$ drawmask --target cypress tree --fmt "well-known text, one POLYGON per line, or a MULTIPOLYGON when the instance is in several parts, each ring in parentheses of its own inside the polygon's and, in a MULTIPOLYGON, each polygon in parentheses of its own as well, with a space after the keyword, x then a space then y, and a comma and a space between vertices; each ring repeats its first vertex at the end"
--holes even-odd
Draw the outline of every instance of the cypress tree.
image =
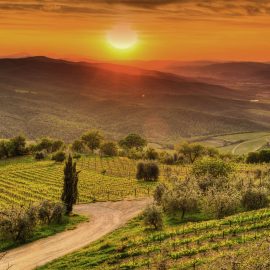
POLYGON ((73 205, 77 202, 78 196, 78 176, 79 172, 77 172, 76 167, 76 162, 73 162, 72 158, 69 154, 69 158, 66 162, 64 170, 64 179, 63 192, 61 198, 66 208, 66 214, 70 214, 71 213, 73 209, 73 205))

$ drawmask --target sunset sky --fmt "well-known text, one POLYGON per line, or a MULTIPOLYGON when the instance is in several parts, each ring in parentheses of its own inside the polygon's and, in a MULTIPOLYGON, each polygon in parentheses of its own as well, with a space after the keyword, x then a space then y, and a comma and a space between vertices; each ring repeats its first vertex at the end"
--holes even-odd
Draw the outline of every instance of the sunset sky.
POLYGON ((247 60, 270 61, 270 0, 239 0, 215 1, 207 0, 203 1, 191 0, 76 0, 14 0, 10 1, 0 0, 0 56, 17 55, 45 55, 60 58, 99 60, 170 60, 247 60))

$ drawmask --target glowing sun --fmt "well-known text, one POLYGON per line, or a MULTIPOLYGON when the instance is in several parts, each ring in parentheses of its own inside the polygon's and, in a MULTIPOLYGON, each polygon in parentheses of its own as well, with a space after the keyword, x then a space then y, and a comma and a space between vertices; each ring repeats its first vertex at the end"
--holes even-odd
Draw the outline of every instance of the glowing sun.
POLYGON ((118 25, 111 29, 107 34, 107 39, 110 44, 115 48, 120 49, 122 50, 131 48, 132 47, 136 44, 138 40, 138 36, 136 32, 130 26, 126 25, 118 25))

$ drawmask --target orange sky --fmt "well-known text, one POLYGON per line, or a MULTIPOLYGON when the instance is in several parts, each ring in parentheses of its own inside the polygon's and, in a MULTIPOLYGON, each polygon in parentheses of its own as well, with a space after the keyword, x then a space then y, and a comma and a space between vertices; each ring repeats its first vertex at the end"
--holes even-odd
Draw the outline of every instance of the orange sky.
POLYGON ((202 1, 194 0, 93 0, 26 0, 22 1, 16 0, 10 1, 0 0, 0 52, 2 56, 17 54, 42 55, 63 58, 102 60, 119 60, 123 59, 158 60, 247 60, 270 61, 270 0, 219 0, 215 1, 207 0, 202 1), (138 33, 138 43, 128 50, 121 50, 111 47, 106 38, 107 33, 118 24, 127 24, 138 33))

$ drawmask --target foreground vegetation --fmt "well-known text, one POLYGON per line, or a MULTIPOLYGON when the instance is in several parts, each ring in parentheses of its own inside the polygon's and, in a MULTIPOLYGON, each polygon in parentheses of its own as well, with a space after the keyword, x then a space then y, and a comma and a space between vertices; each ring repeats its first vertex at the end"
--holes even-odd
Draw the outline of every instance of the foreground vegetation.
MULTIPOLYGON (((49 201, 57 211, 51 211, 57 214, 59 209, 57 202, 62 199, 67 214, 71 213, 73 204, 147 197, 153 195, 155 204, 149 206, 142 215, 121 229, 90 247, 52 263, 41 269, 174 269, 214 269, 224 264, 229 270, 245 269, 240 256, 249 256, 250 250, 259 244, 263 247, 259 256, 264 259, 270 224, 269 199, 270 191, 269 173, 270 151, 265 149, 243 156, 220 154, 216 149, 195 143, 182 143, 176 146, 174 152, 162 152, 146 147, 147 142, 137 134, 130 134, 117 143, 105 141, 98 131, 92 131, 85 134, 68 147, 59 141, 42 140, 31 147, 26 145, 21 136, 4 143, 2 149, 8 149, 8 153, 0 163, 0 178, 1 182, 0 207, 7 213, 11 212, 14 218, 13 210, 8 210, 11 205, 18 206, 49 201), (76 164, 72 162, 71 154, 77 160, 76 164), (63 162, 69 154, 64 170, 63 162), (15 158, 9 157, 24 156, 15 158)), ((50 235, 51 231, 44 228, 44 217, 37 215, 40 220, 33 222, 33 214, 31 206, 22 214, 14 215, 27 223, 27 228, 31 228, 31 234, 25 231, 27 237, 18 240, 15 232, 2 246, 2 250, 15 246, 19 242, 34 241, 45 230, 50 235)), ((2 236, 7 235, 4 230, 18 223, 2 220, 2 236)), ((61 208, 61 216, 65 210, 61 208)))
MULTIPOLYGON (((163 230, 155 231, 144 227, 142 217, 135 219, 126 226, 88 247, 45 266, 39 269, 74 269, 78 270, 83 269, 195 269, 201 269, 204 263, 208 266, 204 269, 211 269, 210 266, 217 260, 225 259, 229 255, 236 258, 243 247, 249 247, 250 243, 258 244, 262 241, 267 244, 266 240, 269 236, 270 214, 269 208, 235 215, 221 220, 198 221, 207 218, 203 216, 189 215, 181 222, 179 217, 166 218, 163 230)), ((230 265, 224 263, 225 269, 245 269, 243 268, 233 268, 232 264, 230 265)), ((251 248, 246 255, 254 256, 251 248)), ((259 269, 268 269, 266 268, 256 268, 259 269)))
POLYGON ((1 239, 2 237, 0 239, 0 252, 3 252, 21 245, 35 241, 44 238, 48 237, 67 230, 71 230, 76 228, 76 227, 79 223, 87 221, 87 218, 79 215, 73 214, 75 215, 68 216, 64 216, 61 222, 57 223, 53 222, 49 224, 40 224, 34 228, 34 229, 30 237, 29 237, 23 241, 19 241, 12 239, 1 239))

